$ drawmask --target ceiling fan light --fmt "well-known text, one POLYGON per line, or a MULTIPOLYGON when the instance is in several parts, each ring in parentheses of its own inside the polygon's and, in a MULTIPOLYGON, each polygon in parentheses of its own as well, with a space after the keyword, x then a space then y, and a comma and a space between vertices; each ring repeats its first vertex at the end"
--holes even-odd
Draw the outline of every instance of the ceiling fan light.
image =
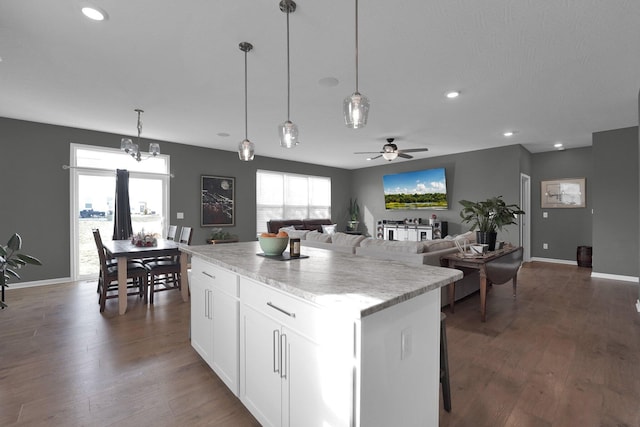
POLYGON ((389 161, 391 161, 398 157, 398 153, 395 151, 386 151, 382 153, 383 158, 389 161))
POLYGON ((253 143, 247 139, 246 139, 239 143, 238 147, 238 151, 239 159, 243 161, 253 161, 255 152, 255 147, 253 143))
POLYGON ((129 138, 122 138, 121 141, 121 150, 127 153, 128 153, 131 151, 133 143, 131 139, 129 138))
POLYGON ((299 144, 298 135, 298 126, 288 120, 278 126, 279 130, 280 146, 284 148, 292 148, 299 144))
POLYGON ((343 108, 344 118, 346 126, 350 128, 356 129, 364 127, 367 123, 369 107, 370 107, 368 98, 358 92, 354 92, 352 95, 344 99, 343 108))

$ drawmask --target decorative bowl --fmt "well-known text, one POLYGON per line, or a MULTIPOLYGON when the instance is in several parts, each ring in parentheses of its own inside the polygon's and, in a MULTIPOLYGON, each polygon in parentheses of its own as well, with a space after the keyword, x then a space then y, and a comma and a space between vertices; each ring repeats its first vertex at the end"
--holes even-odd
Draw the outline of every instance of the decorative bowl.
POLYGON ((289 241, 289 237, 265 237, 259 236, 259 244, 265 255, 272 256, 278 256, 282 254, 286 248, 289 241))

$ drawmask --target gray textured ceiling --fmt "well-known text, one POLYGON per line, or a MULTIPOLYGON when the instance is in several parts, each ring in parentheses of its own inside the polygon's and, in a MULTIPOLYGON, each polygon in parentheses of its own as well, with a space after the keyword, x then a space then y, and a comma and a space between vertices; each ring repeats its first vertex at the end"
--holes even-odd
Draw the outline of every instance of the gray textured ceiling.
POLYGON ((360 91, 372 100, 368 126, 358 130, 347 129, 342 122, 342 100, 355 90, 354 29, 354 1, 299 0, 297 11, 291 15, 291 119, 299 125, 301 145, 289 151, 278 146, 277 125, 286 119, 286 19, 275 0, 182 0, 92 1, 110 15, 105 22, 91 22, 79 12, 86 1, 1 0, 0 9, 0 116, 130 135, 136 134, 136 108, 145 109, 143 137, 234 151, 244 136, 244 57, 237 44, 247 40, 256 47, 249 54, 249 137, 256 145, 256 155, 274 157, 354 169, 385 163, 381 158, 370 163, 353 151, 379 151, 386 137, 396 137, 400 149, 428 147, 431 151, 414 155, 420 158, 519 143, 532 152, 549 151, 558 140, 571 148, 591 145, 591 132, 637 125, 637 97, 640 86, 640 1, 565 0, 545 1, 410 0, 396 1, 360 0, 360 91), (445 91, 458 88, 463 94, 456 100, 446 100, 445 91), (328 76, 338 80, 336 87, 319 83, 328 76), (519 131, 512 139, 501 136, 509 128, 519 131))

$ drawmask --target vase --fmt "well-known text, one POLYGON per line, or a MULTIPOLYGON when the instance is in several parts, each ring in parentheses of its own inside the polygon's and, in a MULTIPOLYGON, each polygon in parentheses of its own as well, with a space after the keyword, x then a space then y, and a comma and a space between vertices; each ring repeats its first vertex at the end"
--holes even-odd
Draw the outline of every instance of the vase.
POLYGON ((347 228, 348 231, 357 231, 357 229, 359 225, 359 221, 348 221, 347 228))
POLYGON ((497 232, 486 232, 476 231, 476 242, 480 244, 488 244, 488 251, 494 251, 497 237, 497 232))

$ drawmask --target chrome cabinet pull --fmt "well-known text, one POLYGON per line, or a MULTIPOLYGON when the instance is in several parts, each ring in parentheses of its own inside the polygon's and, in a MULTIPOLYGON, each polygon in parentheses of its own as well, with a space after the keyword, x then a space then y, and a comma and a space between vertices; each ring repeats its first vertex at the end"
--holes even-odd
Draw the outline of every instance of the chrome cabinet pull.
POLYGON ((216 276, 208 273, 205 271, 202 272, 202 273, 207 276, 213 279, 216 279, 216 276))
POLYGON ((295 313, 289 312, 275 305, 271 302, 269 302, 271 301, 267 302, 267 305, 285 314, 290 317, 294 318, 296 317, 295 313))
POLYGON ((273 341, 272 345, 273 353, 273 372, 275 373, 279 373, 280 360, 279 353, 279 331, 274 329, 273 334, 273 341))

